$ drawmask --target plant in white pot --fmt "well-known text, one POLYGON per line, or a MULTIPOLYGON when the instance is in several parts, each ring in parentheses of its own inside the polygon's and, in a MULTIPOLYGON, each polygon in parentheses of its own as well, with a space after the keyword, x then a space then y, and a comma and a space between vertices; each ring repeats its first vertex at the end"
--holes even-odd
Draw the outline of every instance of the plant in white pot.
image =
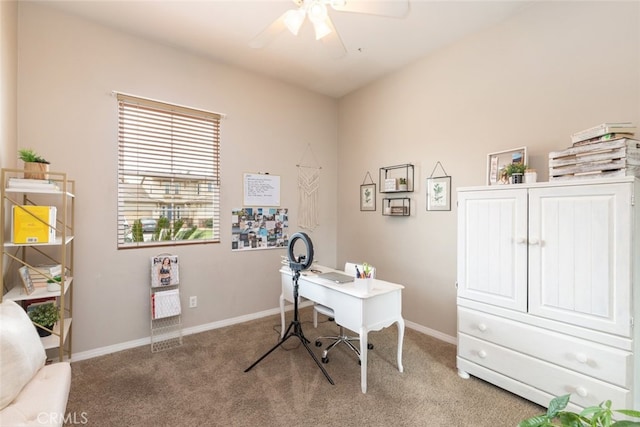
POLYGON ((408 185, 407 179, 405 178, 399 178, 399 183, 398 190, 401 191, 407 191, 408 185))
POLYGON ((24 170, 25 168, 24 178, 29 179, 47 179, 47 174, 50 162, 46 160, 31 149, 20 149, 18 152, 18 158, 24 162, 24 170))

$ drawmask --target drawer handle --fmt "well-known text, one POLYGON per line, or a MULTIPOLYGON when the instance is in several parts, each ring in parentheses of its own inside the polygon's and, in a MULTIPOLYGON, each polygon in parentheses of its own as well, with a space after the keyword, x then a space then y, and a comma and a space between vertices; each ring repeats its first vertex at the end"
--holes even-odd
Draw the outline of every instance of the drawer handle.
POLYGON ((486 358, 487 354, 486 351, 482 350, 481 349, 478 353, 478 356, 483 359, 486 358))
POLYGON ((478 329, 482 332, 483 332, 487 330, 487 325, 483 323, 479 323, 481 324, 478 324, 478 329))
POLYGON ((576 388, 576 392, 580 397, 584 397, 583 398, 588 396, 588 394, 587 390, 583 387, 578 387, 576 388))
POLYGON ((529 244, 532 245, 538 245, 540 243, 538 239, 534 238, 533 238, 529 240, 529 244))
POLYGON ((519 244, 523 244, 527 243, 527 239, 522 237, 518 238, 517 238, 516 242, 519 244))
POLYGON ((588 360, 587 356, 583 353, 577 353, 576 356, 576 360, 580 363, 585 364, 588 360))

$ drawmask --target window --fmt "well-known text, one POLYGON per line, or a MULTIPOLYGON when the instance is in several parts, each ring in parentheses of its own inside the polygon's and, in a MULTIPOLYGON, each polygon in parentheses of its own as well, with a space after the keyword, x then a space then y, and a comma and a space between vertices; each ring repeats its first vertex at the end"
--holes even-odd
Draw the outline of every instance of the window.
POLYGON ((220 181, 219 177, 220 145, 220 114, 179 106, 118 93, 118 248, 206 243, 218 243, 220 239, 220 181))

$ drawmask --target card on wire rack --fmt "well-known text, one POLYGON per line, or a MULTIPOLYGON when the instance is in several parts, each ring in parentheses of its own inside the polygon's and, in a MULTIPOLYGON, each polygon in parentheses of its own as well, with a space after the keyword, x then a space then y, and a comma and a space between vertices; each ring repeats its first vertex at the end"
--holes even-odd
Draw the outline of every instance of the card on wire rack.
POLYGON ((174 255, 158 255, 151 258, 151 283, 152 287, 158 287, 178 285, 179 283, 179 270, 178 257, 174 255))

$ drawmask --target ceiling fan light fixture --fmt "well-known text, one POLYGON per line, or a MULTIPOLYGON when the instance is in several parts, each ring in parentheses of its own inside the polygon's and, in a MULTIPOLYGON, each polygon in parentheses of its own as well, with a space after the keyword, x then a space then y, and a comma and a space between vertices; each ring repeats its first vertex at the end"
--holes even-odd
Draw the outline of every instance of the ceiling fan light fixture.
POLYGON ((318 0, 311 3, 308 7, 308 12, 309 18, 314 24, 317 22, 324 22, 328 15, 327 9, 324 3, 318 0))
POLYGON ((287 28, 293 35, 297 36, 300 29, 304 21, 305 17, 305 10, 301 9, 293 9, 286 12, 284 19, 284 23, 287 28))
POLYGON ((312 21, 312 23, 314 27, 316 40, 319 40, 328 35, 332 32, 332 30, 328 24, 324 21, 312 21))

